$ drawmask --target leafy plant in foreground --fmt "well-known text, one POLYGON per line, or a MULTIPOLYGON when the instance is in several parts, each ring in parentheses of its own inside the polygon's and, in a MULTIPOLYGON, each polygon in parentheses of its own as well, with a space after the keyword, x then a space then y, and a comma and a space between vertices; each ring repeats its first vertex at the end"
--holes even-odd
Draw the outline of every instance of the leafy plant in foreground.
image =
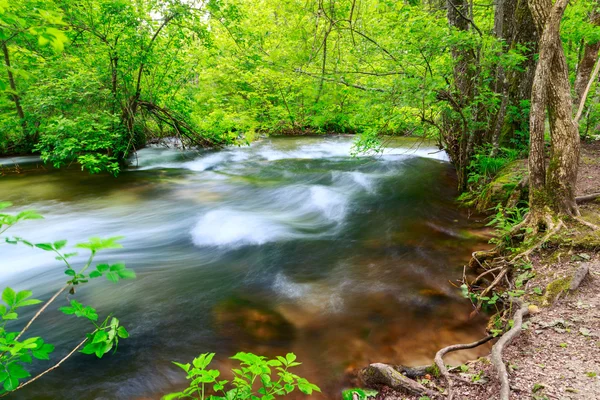
POLYGON ((270 359, 250 353, 240 352, 230 358, 240 362, 240 368, 232 369, 234 377, 232 381, 218 379, 221 374, 219 370, 207 368, 216 353, 205 353, 194 359, 192 363, 182 364, 173 362, 187 373, 187 379, 191 381, 186 389, 181 392, 172 393, 164 396, 163 400, 191 398, 216 400, 217 399, 231 400, 258 399, 269 400, 274 399, 278 396, 284 396, 297 389, 304 394, 310 395, 315 391, 320 392, 320 388, 307 380, 290 372, 290 368, 300 365, 293 353, 289 353, 284 357, 278 356, 274 359, 270 359), (226 385, 230 387, 226 391, 226 385), (216 394, 221 392, 221 396, 216 394))
MULTIPOLYGON (((9 331, 9 325, 18 320, 20 308, 41 304, 42 301, 32 298, 32 292, 28 290, 18 292, 9 287, 3 288, 0 306, 0 398, 34 381, 39 377, 58 366, 79 349, 85 354, 94 354, 99 358, 118 346, 119 339, 129 338, 129 332, 122 326, 117 318, 109 315, 99 322, 99 315, 93 307, 84 305, 75 300, 70 300, 70 305, 59 308, 62 313, 89 320, 94 330, 66 356, 56 364, 35 377, 23 382, 27 378, 31 376, 28 365, 35 360, 49 360, 55 346, 46 342, 40 337, 31 337, 21 340, 33 322, 65 291, 74 294, 77 286, 87 283, 91 279, 105 276, 108 281, 117 282, 121 279, 135 279, 135 273, 120 263, 111 265, 105 264, 96 264, 92 272, 88 272, 98 251, 123 247, 118 242, 122 237, 102 238, 92 238, 87 242, 77 244, 75 248, 84 249, 90 252, 87 262, 79 267, 69 260, 78 253, 63 251, 67 244, 66 240, 44 243, 34 243, 17 236, 0 237, 0 241, 14 245, 21 244, 55 254, 55 259, 64 263, 65 267, 64 273, 67 277, 66 284, 53 295, 37 312, 21 331, 9 331)), ((0 235, 19 222, 27 220, 42 219, 42 216, 33 211, 24 211, 17 214, 0 213, 0 235)), ((8 202, 0 202, 0 211, 12 205, 8 202)))

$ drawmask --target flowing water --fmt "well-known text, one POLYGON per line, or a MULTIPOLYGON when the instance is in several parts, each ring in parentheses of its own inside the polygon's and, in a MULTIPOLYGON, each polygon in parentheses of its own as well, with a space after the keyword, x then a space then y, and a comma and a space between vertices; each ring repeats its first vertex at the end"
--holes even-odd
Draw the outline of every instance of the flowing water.
MULTIPOLYGON (((349 371, 376 361, 415 364, 428 363, 439 347, 480 337, 483 333, 482 320, 468 318, 471 307, 448 282, 462 276, 462 264, 483 241, 477 230, 480 225, 454 204, 456 180, 444 154, 427 145, 393 140, 383 155, 351 157, 352 137, 276 138, 258 142, 248 147, 202 152, 184 152, 160 147, 141 150, 133 168, 116 177, 84 174, 76 169, 42 171, 34 161, 19 174, 0 177, 0 200, 13 201, 16 210, 32 208, 46 216, 42 221, 28 221, 8 232, 38 243, 68 238, 71 246, 92 236, 125 236, 123 249, 101 252, 96 261, 123 262, 136 271, 138 279, 115 284, 97 279, 79 290, 74 298, 96 307, 102 316, 114 311, 132 335, 121 343, 117 353, 100 359, 78 353, 59 368, 11 397, 18 399, 153 399, 182 387, 185 379, 171 361, 187 362, 201 352, 216 352, 215 367, 232 367, 227 357, 241 350, 272 356, 293 351, 303 363, 297 372, 324 388, 323 398, 338 398, 340 388, 353 384, 349 371)), ((46 252, 21 246, 0 245, 0 285, 33 290, 36 298, 47 299, 66 281, 59 262, 46 252)), ((52 358, 55 362, 79 342, 88 327, 84 322, 55 311, 67 301, 62 297, 29 331, 58 346, 52 358)), ((83 253, 74 262, 85 262, 83 253)))

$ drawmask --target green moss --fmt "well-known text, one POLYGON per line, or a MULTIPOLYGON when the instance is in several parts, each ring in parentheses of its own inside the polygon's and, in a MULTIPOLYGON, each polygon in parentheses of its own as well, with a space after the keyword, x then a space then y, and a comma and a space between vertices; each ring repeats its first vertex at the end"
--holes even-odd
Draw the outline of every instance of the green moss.
MULTIPOLYGON (((517 190, 520 182, 527 173, 527 166, 523 160, 516 160, 503 167, 493 179, 482 187, 475 193, 471 193, 462 196, 458 200, 465 206, 470 207, 474 207, 479 211, 484 211, 489 209, 500 203, 505 205, 515 190, 517 190)), ((526 193, 522 193, 519 197, 524 197, 526 193)))
POLYGON ((434 364, 426 368, 426 372, 431 375, 437 378, 438 377, 441 375, 438 367, 436 367, 438 366, 434 364))
POLYGON ((551 305, 561 294, 566 292, 569 288, 572 277, 565 277, 553 281, 548 284, 546 288, 542 304, 545 306, 551 305))

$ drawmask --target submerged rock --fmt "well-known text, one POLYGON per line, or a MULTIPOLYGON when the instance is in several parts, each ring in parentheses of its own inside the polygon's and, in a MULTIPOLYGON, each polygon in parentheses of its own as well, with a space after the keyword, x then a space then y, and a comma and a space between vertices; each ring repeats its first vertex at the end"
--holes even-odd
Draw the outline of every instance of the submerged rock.
POLYGON ((220 329, 224 331, 226 335, 234 335, 241 334, 254 340, 261 341, 286 340, 293 338, 294 329, 292 325, 279 313, 259 303, 235 297, 226 300, 215 307, 214 312, 216 322, 220 329))

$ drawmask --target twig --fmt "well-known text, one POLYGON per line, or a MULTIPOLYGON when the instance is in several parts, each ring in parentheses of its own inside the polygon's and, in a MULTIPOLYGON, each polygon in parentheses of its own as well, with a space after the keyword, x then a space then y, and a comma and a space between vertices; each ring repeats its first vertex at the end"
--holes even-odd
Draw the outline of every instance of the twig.
POLYGON ((65 361, 70 357, 80 348, 84 345, 88 339, 87 337, 83 340, 73 349, 64 357, 56 364, 50 368, 39 374, 33 378, 21 384, 16 388, 12 390, 0 395, 0 397, 3 397, 14 391, 18 390, 42 377, 46 374, 56 369, 65 361))
POLYGON ((502 352, 505 346, 510 343, 510 341, 520 333, 522 326, 523 317, 529 314, 529 310, 528 305, 524 304, 520 299, 515 299, 514 303, 520 303, 520 308, 515 313, 513 317, 513 326, 510 330, 500 337, 500 339, 496 342, 492 348, 491 357, 491 361, 497 371, 499 379, 501 383, 500 396, 500 400, 509 400, 510 392, 510 387, 507 370, 502 359, 502 352))
POLYGON ((471 282, 471 286, 478 282, 482 277, 488 274, 501 269, 504 267, 497 267, 489 270, 487 270, 481 274, 471 282))
POLYGON ((38 311, 21 331, 14 340, 17 341, 28 329, 32 324, 47 308, 57 297, 69 287, 69 285, 66 285, 59 290, 45 303, 43 307, 41 307, 38 311))
POLYGON ((469 349, 477 347, 489 341, 495 337, 493 335, 489 335, 475 342, 467 344, 457 344, 445 347, 441 349, 437 352, 435 356, 434 361, 439 370, 441 375, 445 378, 448 384, 448 400, 452 400, 454 395, 453 390, 453 382, 449 372, 444 363, 443 358, 447 353, 456 351, 461 350, 469 349))

